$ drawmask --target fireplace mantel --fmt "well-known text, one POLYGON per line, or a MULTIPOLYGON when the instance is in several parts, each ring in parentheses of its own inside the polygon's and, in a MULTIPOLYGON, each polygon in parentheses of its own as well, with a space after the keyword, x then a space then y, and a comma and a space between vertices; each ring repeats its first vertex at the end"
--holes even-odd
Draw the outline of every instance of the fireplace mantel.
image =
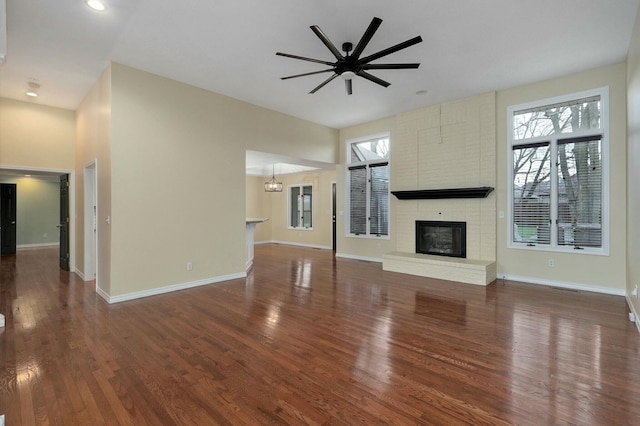
POLYGON ((397 199, 402 200, 438 199, 474 198, 485 198, 495 189, 492 187, 472 187, 468 188, 436 189, 397 191, 390 191, 397 199))

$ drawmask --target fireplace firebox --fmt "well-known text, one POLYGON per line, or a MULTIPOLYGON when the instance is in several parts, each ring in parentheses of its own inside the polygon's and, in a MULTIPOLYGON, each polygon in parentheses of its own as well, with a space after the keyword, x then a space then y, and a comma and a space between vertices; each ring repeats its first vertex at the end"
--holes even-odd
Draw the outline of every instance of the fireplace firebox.
POLYGON ((416 231, 415 235, 416 243, 416 253, 453 257, 466 258, 466 222, 434 221, 416 221, 416 231))

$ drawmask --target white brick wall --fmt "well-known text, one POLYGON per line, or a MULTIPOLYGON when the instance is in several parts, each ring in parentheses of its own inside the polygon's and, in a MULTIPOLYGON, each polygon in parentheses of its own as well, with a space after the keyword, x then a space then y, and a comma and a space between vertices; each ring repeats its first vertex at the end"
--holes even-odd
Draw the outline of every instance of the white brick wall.
MULTIPOLYGON (((396 130, 392 142, 392 190, 438 189, 463 187, 496 186, 496 163, 495 92, 399 114, 396 118, 396 130)), ((467 258, 488 261, 496 261, 496 203, 495 192, 485 199, 469 199, 402 201, 392 198, 393 221, 397 250, 401 252, 413 253, 415 249, 415 220, 467 221, 467 258)))

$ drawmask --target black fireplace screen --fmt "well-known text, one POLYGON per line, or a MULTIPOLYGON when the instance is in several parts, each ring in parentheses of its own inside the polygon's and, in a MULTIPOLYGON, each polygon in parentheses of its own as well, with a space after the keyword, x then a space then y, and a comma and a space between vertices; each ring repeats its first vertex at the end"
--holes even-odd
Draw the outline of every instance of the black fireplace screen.
POLYGON ((455 257, 466 258, 466 222, 428 221, 416 221, 416 253, 455 257))

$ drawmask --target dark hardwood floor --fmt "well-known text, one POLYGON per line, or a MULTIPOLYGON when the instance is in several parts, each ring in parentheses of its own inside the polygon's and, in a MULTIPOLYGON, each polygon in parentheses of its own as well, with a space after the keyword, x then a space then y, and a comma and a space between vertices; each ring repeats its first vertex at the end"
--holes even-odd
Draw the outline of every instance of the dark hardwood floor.
POLYGON ((35 424, 89 425, 105 424, 144 425, 340 424, 447 425, 459 424, 588 425, 640 424, 640 335, 629 320, 625 298, 500 281, 485 288, 382 271, 379 264, 333 258, 331 251, 272 245, 256 246, 254 267, 247 278, 108 306, 97 294, 92 285, 58 269, 56 249, 30 249, 0 259, 0 311, 6 315, 6 326, 0 337, 0 414, 6 414, 6 425, 35 424))

